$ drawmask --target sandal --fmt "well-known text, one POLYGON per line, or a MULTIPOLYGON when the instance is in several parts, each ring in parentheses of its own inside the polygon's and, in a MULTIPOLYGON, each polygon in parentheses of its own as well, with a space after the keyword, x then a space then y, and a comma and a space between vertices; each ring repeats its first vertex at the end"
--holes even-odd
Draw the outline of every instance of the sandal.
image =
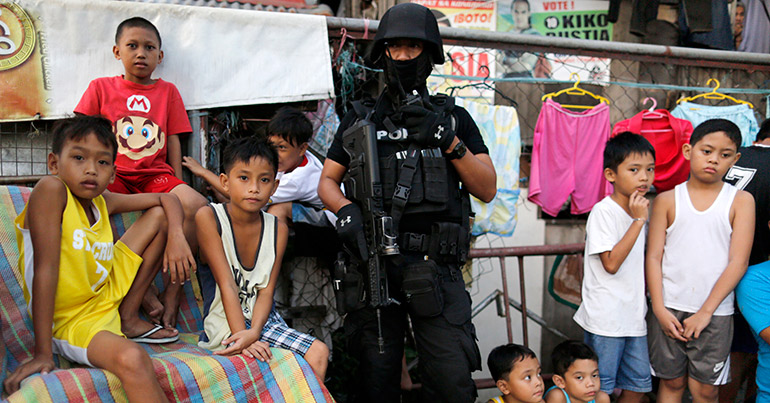
POLYGON ((160 338, 152 338, 151 336, 159 331, 165 328, 156 324, 153 328, 141 335, 136 337, 128 338, 131 340, 138 343, 155 344, 163 344, 175 342, 180 338, 178 334, 170 337, 160 338))

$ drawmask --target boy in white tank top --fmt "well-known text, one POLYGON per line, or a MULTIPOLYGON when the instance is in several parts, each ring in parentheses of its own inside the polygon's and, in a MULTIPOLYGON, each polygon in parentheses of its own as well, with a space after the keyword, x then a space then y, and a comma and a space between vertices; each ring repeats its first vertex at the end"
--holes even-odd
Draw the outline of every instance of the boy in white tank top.
MULTIPOLYGON (((266 206, 268 212, 289 225, 293 222, 300 222, 322 227, 336 224, 336 216, 325 208, 318 194, 317 189, 322 169, 324 164, 309 151, 309 142, 313 135, 313 126, 309 119, 300 111, 291 107, 283 107, 276 112, 267 125, 268 138, 278 151, 278 173, 279 185, 266 206)), ((191 157, 184 156, 182 165, 188 168, 195 175, 205 180, 215 192, 219 200, 226 200, 229 196, 220 183, 219 175, 202 166, 198 161, 191 157)))
POLYGON ((649 231, 646 272, 653 314, 648 316, 648 342, 653 375, 661 378, 658 402, 681 402, 684 389, 688 387, 695 402, 718 402, 718 386, 729 382, 730 365, 729 356, 732 336, 733 290, 746 271, 754 230, 754 200, 750 194, 721 181, 723 176, 741 155, 737 152, 741 142, 740 130, 735 124, 723 119, 712 119, 701 124, 694 130, 689 144, 683 145, 683 155, 690 163, 690 177, 688 181, 658 196, 654 201, 649 231))
POLYGON ((204 302, 204 331, 199 341, 199 346, 213 351, 217 355, 242 355, 265 362, 273 358, 269 348, 283 348, 304 356, 322 383, 328 363, 329 351, 324 343, 311 336, 290 328, 275 310, 273 296, 288 236, 288 226, 262 210, 277 188, 278 155, 276 149, 265 139, 246 137, 230 143, 223 152, 224 172, 219 177, 222 187, 231 198, 227 204, 212 204, 199 210, 196 214, 197 235, 202 255, 201 267, 198 273, 204 302))

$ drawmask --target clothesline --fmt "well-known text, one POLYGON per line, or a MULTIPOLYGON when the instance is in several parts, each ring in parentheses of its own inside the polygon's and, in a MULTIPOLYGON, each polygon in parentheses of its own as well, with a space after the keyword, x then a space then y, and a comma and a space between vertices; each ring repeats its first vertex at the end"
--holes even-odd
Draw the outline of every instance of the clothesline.
MULTIPOLYGON (((511 82, 531 83, 540 84, 573 84, 573 81, 542 78, 530 78, 526 77, 506 78, 502 78, 489 77, 485 79, 473 76, 448 75, 442 74, 431 74, 432 77, 462 81, 472 81, 511 82)), ((630 82, 614 81, 610 81, 605 84, 615 85, 633 88, 670 90, 708 92, 714 88, 708 87, 684 86, 678 85, 630 82)), ((720 87, 720 92, 726 93, 743 94, 758 94, 770 96, 770 88, 738 88, 720 87)), ((376 69, 354 62, 347 62, 353 66, 376 72, 382 72, 382 69, 376 69)), ((585 80, 584 84, 593 84, 585 80)), ((597 85, 601 85, 606 83, 595 83, 597 85)))
MULTIPOLYGON (((677 85, 629 82, 610 81, 605 83, 594 83, 598 85, 608 84, 634 88, 691 91, 708 92, 714 88, 708 87, 685 86, 677 85)), ((525 77, 513 78, 500 78, 488 77, 485 81, 500 82, 515 82, 545 84, 574 84, 574 81, 540 78, 529 78, 525 77)), ((720 87, 719 91, 724 93, 747 94, 755 94, 770 95, 770 88, 765 89, 755 88, 738 88, 720 87)), ((436 74, 432 74, 431 77, 465 81, 483 81, 481 77, 450 75, 436 74)), ((585 83, 592 84, 586 81, 585 83)))

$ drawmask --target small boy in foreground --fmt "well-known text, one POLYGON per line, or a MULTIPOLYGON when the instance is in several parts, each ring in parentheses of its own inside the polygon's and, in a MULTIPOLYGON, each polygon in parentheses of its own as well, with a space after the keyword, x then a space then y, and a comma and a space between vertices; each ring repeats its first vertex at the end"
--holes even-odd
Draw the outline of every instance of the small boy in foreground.
POLYGON ((600 390, 601 386, 601 380, 599 376, 598 358, 594 351, 583 342, 568 340, 556 346, 553 351, 551 357, 554 371, 553 380, 555 385, 546 392, 545 399, 546 403, 609 403, 610 399, 608 394, 600 390))
MULTIPOLYGON (((309 150, 309 141, 313 134, 312 124, 303 113, 293 107, 284 107, 279 109, 271 119, 267 127, 268 138, 278 151, 278 178, 280 183, 267 205, 267 212, 273 214, 281 221, 288 224, 295 220, 318 226, 334 225, 336 217, 325 208, 318 195, 317 189, 323 165, 309 150)), ((185 156, 182 164, 197 176, 203 179, 215 190, 227 198, 227 192, 222 188, 218 175, 201 166, 194 158, 185 156)))
POLYGON ((683 155, 690 163, 690 176, 688 181, 658 196, 654 201, 650 223, 646 265, 647 281, 653 314, 648 316, 648 336, 650 360, 654 376, 661 378, 657 402, 680 402, 685 388, 689 388, 695 402, 718 402, 718 386, 729 382, 730 365, 729 358, 733 329, 734 289, 746 271, 753 237, 755 206, 751 194, 721 181, 725 174, 740 156, 741 132, 735 124, 722 118, 702 122, 692 133, 690 143, 683 145, 683 155))
POLYGON ((487 362, 491 375, 502 395, 489 400, 488 403, 539 403, 543 402, 544 383, 541 374, 540 364, 534 352, 525 346, 513 344, 507 344, 496 347, 490 352, 487 362))
POLYGON ((19 266, 25 280, 22 285, 31 313, 35 335, 34 357, 17 368, 4 383, 9 393, 19 390, 21 380, 37 372, 46 373, 54 369, 53 354, 59 354, 72 361, 110 371, 121 380, 129 401, 166 401, 149 356, 136 342, 171 342, 179 338, 176 330, 162 328, 141 320, 138 315, 143 296, 161 264, 175 282, 187 278, 195 263, 182 229, 183 212, 176 195, 142 193, 127 195, 104 192, 115 176, 114 162, 117 146, 110 122, 100 117, 81 116, 62 121, 54 129, 52 151, 48 157, 48 170, 52 174, 41 179, 32 192, 23 212, 15 220, 20 251, 19 266), (114 245, 109 214, 147 210, 114 245))
POLYGON ((613 193, 596 204, 589 215, 586 227, 586 243, 584 259, 584 277, 582 285, 582 302, 573 319, 585 330, 584 340, 598 355, 601 390, 610 395, 615 388, 621 389, 620 403, 639 402, 652 388, 647 341, 644 258, 645 240, 645 228, 648 217, 649 202, 644 196, 653 184, 655 169, 655 150, 648 140, 637 134, 624 132, 609 140, 604 150, 604 176, 614 187, 613 193))
POLYGON ((204 262, 198 274, 204 299, 204 332, 199 339, 199 346, 213 351, 218 355, 230 355, 241 354, 266 362, 271 358, 270 347, 284 348, 302 354, 323 383, 328 362, 329 351, 325 344, 312 336, 291 329, 274 309, 273 296, 288 236, 288 226, 262 210, 277 188, 278 155, 275 149, 266 139, 240 138, 228 145, 223 154, 225 172, 219 176, 221 187, 230 195, 230 202, 223 204, 216 203, 200 209, 196 215, 196 224, 201 253, 204 262))
MULTIPOLYGON (((172 193, 178 197, 184 210, 184 231, 192 250, 197 253, 194 217, 197 210, 206 205, 206 199, 182 180, 181 149, 180 136, 189 134, 192 130, 181 96, 174 84, 151 76, 163 59, 162 42, 158 29, 149 21, 140 17, 133 17, 123 21, 117 26, 113 56, 123 64, 124 72, 123 76, 101 77, 92 81, 74 110, 76 114, 91 115, 101 115, 109 119, 114 125, 114 135, 118 143, 118 152, 115 162, 117 169, 115 181, 107 188, 112 192, 129 194, 140 193, 172 193)), ((144 309, 150 319, 167 327, 175 327, 182 288, 177 284, 167 282, 166 290, 158 301, 155 289, 146 296, 144 309)))

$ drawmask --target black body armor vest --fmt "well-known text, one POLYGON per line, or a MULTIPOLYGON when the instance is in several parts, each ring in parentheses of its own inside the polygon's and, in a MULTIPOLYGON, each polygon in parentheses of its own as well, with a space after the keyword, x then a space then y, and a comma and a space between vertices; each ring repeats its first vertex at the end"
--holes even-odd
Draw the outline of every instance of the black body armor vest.
MULTIPOLYGON (((419 227, 429 228, 432 222, 441 221, 467 225, 470 204, 468 192, 460 187, 460 178, 454 167, 438 148, 417 148, 418 156, 415 169, 408 187, 408 199, 403 209, 399 232, 403 229, 415 230, 419 227), (414 225, 419 222, 425 225, 414 225)), ((404 184, 403 171, 405 165, 408 161, 411 142, 406 130, 392 123, 389 116, 379 116, 377 112, 371 113, 375 105, 374 100, 353 102, 353 107, 359 120, 371 115, 376 127, 380 174, 385 212, 391 213, 393 206, 394 195, 405 195, 399 183, 404 184)), ((441 94, 429 98, 435 112, 451 115, 454 104, 454 99, 445 95, 441 94)), ((453 126, 457 125, 452 117, 453 126)))

